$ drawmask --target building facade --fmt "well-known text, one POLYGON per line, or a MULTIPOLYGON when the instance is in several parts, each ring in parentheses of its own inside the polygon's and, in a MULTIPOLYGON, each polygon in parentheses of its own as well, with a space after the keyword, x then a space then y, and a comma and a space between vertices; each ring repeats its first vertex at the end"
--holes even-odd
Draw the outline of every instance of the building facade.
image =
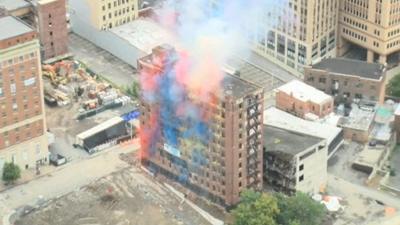
POLYGON ((267 184, 276 191, 291 195, 299 191, 310 194, 322 192, 325 190, 327 183, 327 172, 328 154, 326 142, 324 139, 283 129, 270 126, 264 126, 264 178, 267 184))
POLYGON ((0 18, 0 26, 3 30, 0 35, 0 171, 5 162, 13 162, 18 165, 23 169, 35 168, 48 160, 48 144, 46 129, 44 108, 43 91, 40 62, 40 47, 37 34, 33 29, 19 20, 10 16, 0 18))
POLYGON ((341 55, 345 54, 348 50, 351 43, 356 45, 366 50, 366 58, 368 62, 378 62, 382 64, 386 63, 389 56, 399 52, 400 48, 400 2, 396 1, 382 0, 364 0, 360 1, 346 0, 341 0, 339 16, 339 27, 338 54, 341 55))
POLYGON ((64 55, 68 53, 68 30, 67 19, 66 0, 15 0, 13 1, 8 1, 0 2, 0 5, 6 10, 8 14, 19 18, 29 25, 35 28, 38 33, 41 46, 41 59, 46 60, 55 57, 64 55))
POLYGON ((314 119, 322 118, 332 113, 334 106, 334 102, 332 97, 317 89, 300 81, 294 80, 276 89, 276 107, 281 110, 285 111, 302 118, 307 119, 314 119))
MULTIPOLYGON (((176 119, 174 111, 171 116, 168 112, 175 103, 157 101, 153 102, 145 98, 149 95, 145 90, 151 84, 142 84, 142 92, 140 108, 141 113, 140 122, 142 145, 142 163, 155 173, 170 178, 198 195, 204 196, 224 206, 228 207, 238 202, 241 191, 247 188, 253 188, 260 191, 262 187, 262 153, 263 89, 228 73, 221 82, 221 87, 214 93, 210 93, 213 100, 209 102, 202 101, 195 93, 190 93, 184 99, 191 101, 190 112, 196 111, 208 118, 206 122, 201 122, 197 119, 190 118, 187 120, 182 116, 176 119), (193 126, 198 128, 193 131, 193 126), (145 142, 151 139, 151 143, 145 142)), ((157 76, 161 79, 166 79, 165 70, 172 67, 166 63, 165 56, 174 57, 176 51, 169 47, 161 46, 154 49, 152 54, 139 60, 138 67, 143 80, 151 80, 152 76, 157 76)), ((161 87, 150 95, 157 99, 166 97, 158 91, 161 87)))
POLYGON ((66 54, 68 51, 68 37, 66 4, 66 0, 49 0, 43 1, 43 0, 37 2, 35 9, 37 21, 37 28, 39 32, 39 36, 41 45, 42 56, 44 60, 52 58, 66 54))
POLYGON ((357 99, 379 102, 382 105, 384 101, 386 88, 386 70, 384 66, 380 64, 340 58, 333 59, 326 59, 315 65, 305 68, 304 82, 334 97, 337 104, 338 103, 350 103, 357 99))
POLYGON ((254 35, 249 35, 253 45, 253 51, 279 65, 285 69, 300 77, 303 77, 303 66, 314 64, 324 58, 336 56, 337 18, 338 18, 339 0, 290 0, 277 3, 272 13, 268 12, 259 19, 257 26, 258 28, 254 35))
POLYGON ((99 30, 107 30, 124 24, 134 20, 138 18, 139 14, 139 7, 138 0, 75 0, 70 0, 70 4, 72 8, 77 9, 83 9, 83 10, 87 17, 85 22, 90 23, 94 27, 99 30))

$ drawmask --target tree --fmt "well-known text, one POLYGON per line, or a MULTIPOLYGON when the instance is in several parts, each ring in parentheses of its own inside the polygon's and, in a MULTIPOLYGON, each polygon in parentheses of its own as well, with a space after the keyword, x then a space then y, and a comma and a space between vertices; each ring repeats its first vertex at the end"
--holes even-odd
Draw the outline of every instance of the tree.
POLYGON ((138 98, 139 96, 139 87, 140 89, 138 82, 133 82, 131 85, 126 88, 126 93, 130 96, 134 98, 138 98))
POLYGON ((18 165, 16 165, 13 163, 5 163, 4 165, 2 179, 7 183, 5 184, 13 183, 18 179, 21 177, 21 171, 18 165))
POLYGON ((313 200, 305 194, 300 192, 295 195, 288 197, 281 194, 277 194, 276 197, 278 205, 280 212, 277 218, 278 224, 285 225, 294 225, 298 224, 305 225, 312 225, 321 224, 326 212, 323 205, 313 200))
POLYGON ((234 218, 234 225, 277 225, 276 221, 276 217, 279 212, 278 205, 276 199, 272 195, 268 195, 264 193, 260 193, 249 190, 244 190, 241 195, 241 202, 233 212, 234 218))
POLYGON ((392 78, 389 82, 387 86, 387 93, 389 96, 400 97, 400 74, 398 74, 392 78))

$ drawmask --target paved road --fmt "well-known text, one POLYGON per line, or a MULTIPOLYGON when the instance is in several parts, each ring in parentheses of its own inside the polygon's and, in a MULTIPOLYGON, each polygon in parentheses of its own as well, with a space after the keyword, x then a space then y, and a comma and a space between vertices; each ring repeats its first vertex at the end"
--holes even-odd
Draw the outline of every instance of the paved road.
POLYGON ((100 178, 119 170, 125 168, 129 165, 119 159, 119 154, 133 151, 138 149, 138 145, 130 145, 124 147, 116 146, 98 154, 89 159, 67 164, 62 168, 51 174, 25 184, 16 187, 0 193, 0 221, 0 225, 8 225, 7 220, 14 210, 27 205, 36 205, 40 196, 43 196, 44 200, 55 198, 66 194, 76 189, 78 189, 100 178))
POLYGON ((372 199, 377 200, 388 206, 397 208, 399 211, 400 207, 400 199, 396 197, 381 191, 376 190, 357 184, 352 183, 343 179, 330 174, 328 174, 328 181, 329 185, 333 185, 339 187, 345 188, 348 193, 354 193, 363 195, 372 199))

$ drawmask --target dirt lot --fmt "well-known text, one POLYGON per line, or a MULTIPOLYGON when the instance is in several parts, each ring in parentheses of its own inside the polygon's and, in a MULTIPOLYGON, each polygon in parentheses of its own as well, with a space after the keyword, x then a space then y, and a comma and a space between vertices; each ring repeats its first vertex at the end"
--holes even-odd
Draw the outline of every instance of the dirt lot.
POLYGON ((351 166, 353 162, 357 157, 357 155, 363 150, 363 146, 354 142, 347 142, 328 160, 328 173, 344 179, 353 183, 364 185, 368 177, 368 175, 364 173, 354 170, 351 166))
POLYGON ((136 168, 129 168, 101 179, 84 188, 80 189, 58 199, 50 201, 47 205, 20 218, 15 223, 15 225, 102 225, 108 224, 113 225, 178 225, 182 224, 193 225, 208 225, 209 223, 193 210, 185 203, 181 204, 177 197, 160 185, 153 181, 136 168))

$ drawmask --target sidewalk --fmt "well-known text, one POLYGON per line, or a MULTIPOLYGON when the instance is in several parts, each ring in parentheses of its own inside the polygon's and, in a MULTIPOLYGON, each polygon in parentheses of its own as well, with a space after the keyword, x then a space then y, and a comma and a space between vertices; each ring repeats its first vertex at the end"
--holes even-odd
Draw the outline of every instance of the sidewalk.
POLYGON ((15 187, 0 193, 0 225, 8 225, 2 220, 12 214, 14 210, 26 205, 35 205, 39 199, 49 200, 50 199, 59 197, 84 186, 102 177, 130 166, 119 158, 121 153, 127 153, 138 149, 139 146, 129 145, 127 146, 116 146, 98 154, 87 160, 77 161, 67 164, 59 170, 35 180, 15 187))

